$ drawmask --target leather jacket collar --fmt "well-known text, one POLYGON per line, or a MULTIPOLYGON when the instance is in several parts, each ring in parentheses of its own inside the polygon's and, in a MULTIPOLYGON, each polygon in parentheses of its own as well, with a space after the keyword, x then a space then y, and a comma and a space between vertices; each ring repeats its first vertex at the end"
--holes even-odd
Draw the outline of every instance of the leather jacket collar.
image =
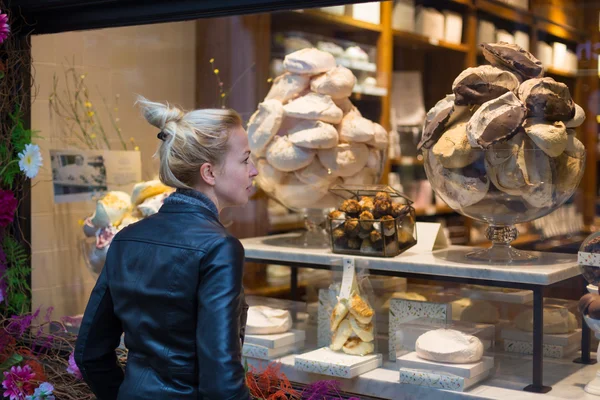
POLYGON ((219 214, 216 206, 207 196, 200 192, 192 189, 177 189, 175 193, 172 194, 164 200, 164 203, 158 212, 165 213, 195 213, 200 212, 210 217, 216 221, 219 221, 219 214))

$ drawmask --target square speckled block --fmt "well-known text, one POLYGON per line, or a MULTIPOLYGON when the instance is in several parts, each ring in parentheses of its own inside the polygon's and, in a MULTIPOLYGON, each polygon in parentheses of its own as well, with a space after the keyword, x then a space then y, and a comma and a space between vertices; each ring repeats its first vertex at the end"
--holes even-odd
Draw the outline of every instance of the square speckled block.
POLYGON ((482 381, 488 377, 490 373, 490 369, 481 374, 472 378, 468 378, 460 377, 455 375, 407 368, 400 368, 400 384, 408 384, 461 392, 482 381))
MULTIPOLYGON (((547 344, 543 344, 543 356, 550 358, 562 358, 571 355, 579 349, 580 345, 576 344, 567 346, 563 346, 547 344)), ((504 339, 504 350, 507 352, 528 355, 533 355, 533 343, 513 340, 504 339)))
POLYGON ((248 343, 244 343, 242 350, 242 354, 244 357, 255 358, 263 360, 269 360, 293 353, 301 350, 304 345, 304 342, 299 342, 277 348, 270 348, 258 345, 248 343))
POLYGON ((294 343, 301 342, 305 340, 305 332, 298 330, 290 330, 290 331, 283 333, 263 335, 245 335, 244 342, 250 344, 266 347, 272 349, 274 349, 294 344, 294 343))
POLYGON ((325 347, 295 357, 295 368, 302 371, 337 377, 350 379, 367 372, 380 367, 382 364, 382 358, 381 354, 373 354, 362 356, 349 355, 344 353, 337 352, 325 347))
MULTIPOLYGON (((402 324, 421 318, 428 318, 448 321, 452 321, 452 309, 450 304, 444 303, 437 303, 397 299, 391 299, 389 313, 389 338, 396 338, 396 332, 402 324)), ((392 361, 396 360, 396 340, 389 340, 389 359, 392 361)))
POLYGON ((418 357, 416 352, 411 352, 397 359, 397 363, 401 369, 410 369, 430 371, 447 375, 459 376, 466 378, 473 378, 482 374, 494 367, 494 360, 492 357, 484 356, 480 361, 473 363, 466 363, 462 364, 454 363, 443 363, 426 360, 418 357))

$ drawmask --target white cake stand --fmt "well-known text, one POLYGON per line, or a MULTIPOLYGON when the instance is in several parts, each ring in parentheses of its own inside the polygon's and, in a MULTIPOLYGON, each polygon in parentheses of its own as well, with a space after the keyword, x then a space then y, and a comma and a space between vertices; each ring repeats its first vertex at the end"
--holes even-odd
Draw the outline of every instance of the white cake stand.
MULTIPOLYGON (((600 396, 600 371, 597 371, 595 378, 586 385, 584 389, 587 393, 594 395, 600 396)), ((596 338, 600 339, 600 320, 593 319, 589 317, 584 315, 585 321, 590 329, 595 332, 596 338)), ((598 294, 598 286, 588 285, 587 290, 591 293, 598 294)), ((597 360, 600 364, 600 343, 597 352, 597 360)))

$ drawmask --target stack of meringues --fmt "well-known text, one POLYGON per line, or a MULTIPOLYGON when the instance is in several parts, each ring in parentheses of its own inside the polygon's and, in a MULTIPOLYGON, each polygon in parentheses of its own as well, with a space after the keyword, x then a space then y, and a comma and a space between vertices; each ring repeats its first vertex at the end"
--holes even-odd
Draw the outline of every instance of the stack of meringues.
POLYGON ((552 207, 557 196, 570 193, 575 189, 583 168, 584 146, 575 136, 575 128, 583 123, 585 116, 583 109, 573 102, 567 86, 549 77, 543 77, 543 68, 540 61, 517 45, 502 42, 482 44, 483 54, 490 64, 466 69, 455 80, 452 86, 453 93, 441 100, 428 112, 419 148, 430 149, 424 153, 435 174, 443 177, 448 204, 455 209, 468 207, 481 201, 493 187, 509 195, 520 197, 533 208, 552 207))
POLYGON ((314 48, 306 48, 287 55, 283 63, 286 72, 275 79, 269 92, 249 121, 247 127, 249 143, 259 174, 256 180, 263 190, 290 208, 322 208, 335 207, 337 200, 328 190, 332 184, 370 184, 375 182, 382 170, 382 156, 388 145, 388 132, 380 125, 364 117, 350 100, 356 79, 351 70, 341 66, 336 66, 335 58, 330 54, 314 48))

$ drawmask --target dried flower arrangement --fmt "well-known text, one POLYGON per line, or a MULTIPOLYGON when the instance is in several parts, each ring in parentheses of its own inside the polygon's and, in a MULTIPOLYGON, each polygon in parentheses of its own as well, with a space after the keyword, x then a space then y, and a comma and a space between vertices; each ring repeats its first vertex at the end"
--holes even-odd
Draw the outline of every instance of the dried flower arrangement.
MULTIPOLYGON (((104 126, 100 117, 101 112, 95 104, 91 102, 90 93, 86 80, 87 75, 79 73, 75 67, 71 65, 64 68, 64 90, 59 89, 59 79, 55 73, 53 80, 53 88, 48 99, 52 114, 60 118, 61 122, 62 137, 71 139, 71 144, 79 148, 111 150, 111 137, 117 137, 122 150, 128 150, 128 143, 124 140, 119 123, 119 94, 115 95, 112 109, 104 97, 102 99, 104 109, 110 121, 110 129, 104 126)), ((139 150, 132 137, 129 142, 134 150, 139 150)), ((101 90, 96 87, 97 92, 101 90)))

